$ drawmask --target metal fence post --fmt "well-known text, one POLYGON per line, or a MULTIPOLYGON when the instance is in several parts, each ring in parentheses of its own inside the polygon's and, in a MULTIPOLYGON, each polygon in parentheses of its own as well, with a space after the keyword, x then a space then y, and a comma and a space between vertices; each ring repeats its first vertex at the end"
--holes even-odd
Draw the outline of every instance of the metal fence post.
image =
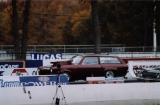
POLYGON ((65 44, 64 46, 64 54, 65 52, 65 44))

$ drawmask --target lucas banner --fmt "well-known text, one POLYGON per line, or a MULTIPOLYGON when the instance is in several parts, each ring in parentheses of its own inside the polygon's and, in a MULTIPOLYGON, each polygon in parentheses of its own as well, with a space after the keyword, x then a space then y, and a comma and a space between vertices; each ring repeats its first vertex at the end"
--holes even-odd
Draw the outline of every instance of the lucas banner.
POLYGON ((62 58, 62 54, 44 54, 34 53, 32 54, 31 55, 31 60, 61 60, 62 58))

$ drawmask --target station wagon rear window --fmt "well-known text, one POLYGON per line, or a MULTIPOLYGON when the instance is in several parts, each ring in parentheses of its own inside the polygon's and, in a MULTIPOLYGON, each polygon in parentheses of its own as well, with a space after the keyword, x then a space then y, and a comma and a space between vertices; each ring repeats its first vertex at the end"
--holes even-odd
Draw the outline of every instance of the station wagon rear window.
POLYGON ((121 63, 117 58, 113 57, 100 57, 100 63, 103 64, 120 64, 121 63))

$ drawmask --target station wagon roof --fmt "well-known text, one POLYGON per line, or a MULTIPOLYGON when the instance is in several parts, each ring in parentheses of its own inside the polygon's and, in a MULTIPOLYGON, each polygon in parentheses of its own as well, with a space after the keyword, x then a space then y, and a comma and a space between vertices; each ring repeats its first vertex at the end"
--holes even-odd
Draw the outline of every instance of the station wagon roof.
POLYGON ((79 56, 100 56, 113 57, 119 57, 117 56, 112 56, 104 54, 85 54, 83 55, 76 55, 79 56))

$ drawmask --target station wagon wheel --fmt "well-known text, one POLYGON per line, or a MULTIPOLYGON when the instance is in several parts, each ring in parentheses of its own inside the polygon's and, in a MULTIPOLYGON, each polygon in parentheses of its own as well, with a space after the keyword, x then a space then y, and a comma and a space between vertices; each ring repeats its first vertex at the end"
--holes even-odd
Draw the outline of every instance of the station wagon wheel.
POLYGON ((69 73, 65 72, 62 74, 65 75, 67 77, 68 81, 70 80, 70 76, 69 73))
POLYGON ((113 71, 109 71, 111 70, 107 71, 106 70, 105 77, 108 78, 113 78, 114 76, 114 75, 113 71))

